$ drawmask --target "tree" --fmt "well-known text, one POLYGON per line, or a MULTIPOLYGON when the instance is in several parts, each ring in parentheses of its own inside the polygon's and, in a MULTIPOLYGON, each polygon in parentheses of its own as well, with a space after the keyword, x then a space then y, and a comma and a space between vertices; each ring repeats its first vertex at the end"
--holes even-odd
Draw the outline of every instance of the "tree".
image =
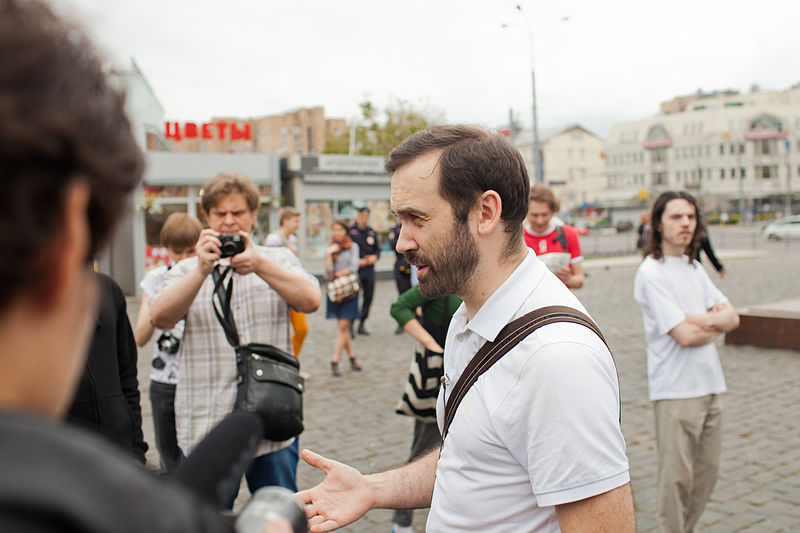
POLYGON ((350 144, 350 136, 355 129, 354 155, 388 155, 394 147, 411 134, 433 124, 441 122, 443 115, 441 111, 431 109, 425 106, 413 104, 406 100, 396 98, 392 98, 385 108, 381 109, 374 105, 368 97, 359 104, 361 116, 354 128, 352 127, 346 132, 339 135, 327 134, 324 153, 349 153, 350 144))

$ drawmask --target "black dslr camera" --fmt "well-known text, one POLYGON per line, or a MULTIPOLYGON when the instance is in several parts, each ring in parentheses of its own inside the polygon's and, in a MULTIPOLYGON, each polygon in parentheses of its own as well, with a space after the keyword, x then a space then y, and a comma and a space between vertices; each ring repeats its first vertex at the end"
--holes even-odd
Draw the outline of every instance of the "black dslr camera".
POLYGON ((220 248, 221 252, 220 258, 224 258, 233 256, 244 251, 245 247, 245 242, 241 235, 235 234, 229 234, 225 235, 220 235, 219 238, 221 244, 220 248))

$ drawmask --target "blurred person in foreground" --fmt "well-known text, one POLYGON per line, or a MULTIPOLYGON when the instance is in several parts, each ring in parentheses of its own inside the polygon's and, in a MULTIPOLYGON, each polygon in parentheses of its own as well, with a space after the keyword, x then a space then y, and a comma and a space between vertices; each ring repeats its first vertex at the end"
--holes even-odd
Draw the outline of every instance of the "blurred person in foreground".
MULTIPOLYGON (((613 356, 597 334, 578 324, 559 322, 546 325, 520 342, 485 373, 466 394, 441 446, 400 467, 369 475, 304 449, 302 457, 312 466, 322 469, 327 476, 319 486, 300 492, 313 533, 342 528, 373 508, 412 509, 430 506, 426 531, 433 533, 448 531, 562 531, 633 532, 635 525, 624 439, 620 427, 620 397, 613 356)), ((494 340, 507 323, 541 307, 559 304, 586 311, 571 291, 524 245, 522 224, 528 210, 529 180, 521 155, 503 136, 474 126, 435 126, 413 134, 392 151, 385 166, 391 177, 391 207, 403 224, 397 247, 418 270, 420 292, 428 298, 456 294, 464 301, 451 319, 445 346, 443 386, 436 406, 441 431, 444 427, 444 406, 468 362, 485 342, 494 340)))
POLYGON ((159 453, 161 470, 166 473, 173 472, 181 461, 177 440, 174 404, 179 370, 178 352, 185 325, 184 320, 179 321, 174 327, 166 331, 158 330, 153 326, 150 314, 150 303, 163 288, 165 275, 173 266, 182 260, 195 255, 195 249, 202 227, 199 219, 185 213, 171 213, 165 222, 160 233, 160 244, 167 248, 170 264, 160 266, 150 270, 141 281, 142 295, 134 333, 135 343, 142 348, 157 333, 150 369, 150 382, 149 395, 151 400, 153 423, 157 449, 159 453))
MULTIPOLYGON (((319 305, 321 295, 317 279, 304 270, 297 257, 287 248, 257 246, 250 237, 255 228, 260 200, 259 190, 247 175, 223 170, 203 185, 202 208, 209 228, 202 231, 196 246, 196 256, 180 262, 167 272, 164 279, 164 289, 151 303, 151 314, 155 327, 168 330, 185 317, 185 329, 180 348, 180 374, 175 401, 178 444, 183 453, 188 455, 208 432, 233 410, 238 381, 235 352, 215 314, 212 300, 215 284, 212 272, 229 266, 233 270, 231 307, 242 344, 257 342, 272 345, 287 352, 291 352, 289 306, 303 312, 314 312, 319 305), (244 251, 221 259, 221 235, 238 235, 244 244, 244 251)), ((277 485, 296 492, 297 438, 279 442, 263 440, 251 465, 245 475, 251 494, 261 487, 277 485)), ((231 508, 239 489, 237 485, 229 502, 231 508)))
MULTIPOLYGON (((276 231, 268 234, 264 241, 264 246, 269 247, 286 247, 297 256, 299 255, 297 233, 300 226, 300 218, 301 214, 299 210, 292 206, 285 206, 280 208, 279 213, 279 218, 280 228, 276 231)), ((299 356, 304 340, 308 332, 308 323, 306 315, 290 307, 289 311, 293 332, 292 340, 293 354, 296 358, 299 356)))
POLYGON ((577 231, 571 226, 553 224, 553 217, 560 209, 560 203, 548 186, 537 184, 531 187, 528 213, 524 223, 524 234, 525 244, 535 252, 537 256, 544 256, 548 254, 569 254, 566 264, 555 269, 554 273, 571 289, 582 288, 585 276, 582 266, 583 258, 577 231))
POLYGON ((0 198, 0 241, 6 254, 0 266, 0 465, 0 527, 4 532, 31 531, 133 532, 232 531, 232 522, 186 491, 163 482, 134 462, 131 456, 94 434, 61 422, 76 389, 97 317, 98 281, 89 262, 109 239, 117 222, 129 205, 129 195, 142 178, 143 160, 123 110, 123 97, 109 86, 94 49, 79 29, 56 18, 45 4, 32 0, 1 0, 0 5, 0 167, 4 190, 0 198))
POLYGON ((654 402, 658 460, 658 531, 673 533, 691 532, 700 518, 715 484, 719 465, 722 430, 722 393, 726 391, 725 379, 714 341, 723 333, 739 327, 739 316, 724 294, 715 287, 698 261, 693 260, 703 229, 696 200, 689 193, 669 191, 655 199, 651 214, 652 230, 644 251, 645 255, 634 280, 634 297, 641 307, 647 344, 647 368, 650 400, 654 402))

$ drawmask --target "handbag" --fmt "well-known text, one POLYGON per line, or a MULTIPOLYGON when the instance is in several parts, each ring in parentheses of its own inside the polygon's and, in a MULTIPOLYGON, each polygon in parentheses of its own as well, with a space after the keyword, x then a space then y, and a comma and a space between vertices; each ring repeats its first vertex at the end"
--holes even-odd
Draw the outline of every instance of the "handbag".
POLYGON ((420 343, 417 347, 410 366, 408 378, 405 383, 402 397, 398 402, 394 411, 399 414, 411 416, 422 422, 430 423, 436 421, 436 405, 443 373, 443 354, 430 351, 420 343))
MULTIPOLYGON (((395 408, 397 414, 412 416, 422 422, 430 423, 436 421, 436 406, 443 373, 443 353, 434 352, 426 348, 419 342, 411 362, 408 378, 405 384, 402 397, 398 402, 395 408)), ((440 346, 444 346, 451 317, 447 311, 451 305, 450 295, 445 305, 445 312, 440 321, 434 322, 429 319, 423 306, 422 326, 434 339, 440 346)))
POLYGON ((335 278, 327 283, 327 293, 328 297, 332 302, 341 303, 350 299, 357 295, 360 289, 359 279, 357 273, 350 273, 335 278))
POLYGON ((230 309, 232 290, 232 275, 226 287, 224 281, 232 269, 229 265, 222 273, 217 265, 212 272, 215 284, 212 296, 212 305, 229 343, 235 349, 237 374, 237 392, 233 410, 254 413, 261 417, 264 429, 263 438, 274 441, 282 441, 295 437, 303 431, 302 396, 304 389, 304 380, 299 374, 299 361, 290 354, 272 345, 257 343, 241 344, 233 316, 230 309))

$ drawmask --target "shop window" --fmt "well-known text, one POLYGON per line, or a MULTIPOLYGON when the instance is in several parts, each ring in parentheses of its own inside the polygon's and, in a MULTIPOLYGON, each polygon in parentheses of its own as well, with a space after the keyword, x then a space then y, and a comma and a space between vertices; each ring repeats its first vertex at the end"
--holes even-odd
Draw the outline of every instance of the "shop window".
POLYGON ((158 266, 167 264, 168 260, 167 251, 165 247, 161 246, 160 237, 161 230, 168 216, 173 213, 184 213, 188 212, 188 204, 183 204, 158 203, 145 212, 145 236, 146 240, 145 251, 145 269, 149 270, 158 266))
POLYGON ((307 201, 305 207, 305 224, 307 255, 310 257, 324 257, 324 253, 331 237, 331 229, 334 218, 333 201, 307 201))

